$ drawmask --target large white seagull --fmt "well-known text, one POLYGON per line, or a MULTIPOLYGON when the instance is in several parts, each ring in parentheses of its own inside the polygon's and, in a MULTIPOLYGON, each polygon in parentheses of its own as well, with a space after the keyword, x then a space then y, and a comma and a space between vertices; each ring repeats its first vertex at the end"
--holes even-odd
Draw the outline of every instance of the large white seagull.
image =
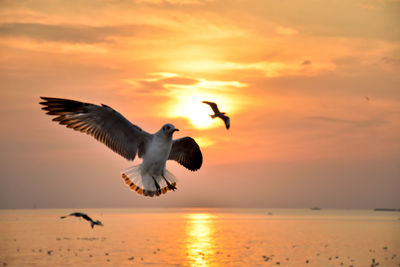
POLYGON ((193 172, 200 169, 203 160, 201 151, 198 145, 192 137, 185 137, 174 140, 172 138, 174 132, 180 130, 175 128, 173 124, 166 124, 157 132, 153 134, 148 133, 130 122, 118 112, 106 105, 102 104, 101 106, 68 99, 45 97, 41 97, 44 101, 40 103, 47 114, 57 116, 52 119, 60 124, 78 131, 89 134, 125 158, 134 161, 136 154, 143 159, 141 164, 128 168, 126 172, 122 173, 122 177, 127 185, 134 191, 145 196, 158 196, 176 188, 176 181, 174 175, 166 169, 166 160, 174 160, 193 172))

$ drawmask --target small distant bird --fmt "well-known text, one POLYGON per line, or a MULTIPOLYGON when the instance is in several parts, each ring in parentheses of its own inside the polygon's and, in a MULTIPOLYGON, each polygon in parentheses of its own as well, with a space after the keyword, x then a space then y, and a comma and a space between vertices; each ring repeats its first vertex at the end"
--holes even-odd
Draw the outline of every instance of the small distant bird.
POLYGON ((365 99, 368 101, 370 101, 370 98, 367 96, 365 96, 365 99))
POLYGON ((63 219, 69 216, 81 217, 86 220, 90 222, 92 228, 93 228, 95 224, 96 225, 102 226, 104 225, 100 222, 102 221, 97 220, 95 221, 86 214, 84 213, 79 212, 75 212, 65 216, 62 216, 59 218, 63 219))
POLYGON ((54 121, 69 128, 91 135, 117 153, 129 160, 134 160, 137 153, 139 158, 143 158, 142 163, 127 169, 126 173, 122 173, 122 177, 130 189, 142 195, 152 197, 164 194, 169 190, 176 190, 176 184, 174 175, 166 169, 166 160, 174 160, 191 171, 195 171, 201 168, 203 158, 200 148, 194 139, 190 137, 185 137, 173 140, 172 136, 174 132, 179 131, 174 125, 168 123, 162 126, 160 130, 153 134, 148 133, 130 122, 118 112, 106 105, 97 105, 73 100, 47 97, 40 97, 46 101, 40 102, 47 115, 55 115, 54 121))
POLYGON ((220 112, 216 103, 207 101, 203 101, 201 102, 209 105, 211 105, 210 106, 214 112, 215 113, 209 116, 214 119, 214 118, 218 117, 222 119, 224 122, 227 130, 228 129, 230 128, 230 118, 227 116, 224 115, 227 113, 223 112, 220 112))

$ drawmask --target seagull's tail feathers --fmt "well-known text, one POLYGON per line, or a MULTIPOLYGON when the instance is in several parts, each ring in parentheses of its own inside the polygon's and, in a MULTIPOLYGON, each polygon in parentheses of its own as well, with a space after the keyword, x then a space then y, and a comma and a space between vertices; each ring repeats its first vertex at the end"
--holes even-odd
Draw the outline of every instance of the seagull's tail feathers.
POLYGON ((129 168, 125 170, 122 174, 122 179, 124 179, 125 183, 131 190, 136 192, 141 195, 152 197, 161 195, 166 193, 167 191, 176 189, 176 179, 174 175, 166 169, 164 175, 160 175, 156 177, 152 176, 148 173, 142 173, 141 168, 141 164, 129 168))

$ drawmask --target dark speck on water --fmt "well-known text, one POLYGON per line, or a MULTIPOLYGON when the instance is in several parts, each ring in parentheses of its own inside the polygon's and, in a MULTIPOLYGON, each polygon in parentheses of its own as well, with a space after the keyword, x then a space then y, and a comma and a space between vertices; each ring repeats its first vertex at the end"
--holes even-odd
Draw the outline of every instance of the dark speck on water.
POLYGON ((134 260, 134 259, 133 255, 132 257, 128 258, 128 260, 134 260))

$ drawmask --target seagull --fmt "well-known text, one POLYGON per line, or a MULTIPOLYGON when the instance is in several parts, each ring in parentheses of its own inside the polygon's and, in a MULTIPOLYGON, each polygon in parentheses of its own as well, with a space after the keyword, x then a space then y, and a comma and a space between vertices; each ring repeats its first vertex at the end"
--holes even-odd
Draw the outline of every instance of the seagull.
POLYGON ((171 190, 175 191, 176 187, 176 179, 174 175, 166 169, 166 160, 174 160, 191 171, 199 170, 202 164, 203 158, 200 148, 194 139, 189 136, 173 140, 172 137, 174 132, 179 131, 175 126, 169 123, 162 126, 160 130, 153 134, 148 133, 130 122, 119 113, 110 107, 104 104, 98 105, 67 99, 47 97, 40 97, 45 102, 40 102, 47 115, 54 115, 53 121, 65 126, 92 136, 115 152, 128 160, 134 161, 137 153, 139 158, 142 158, 142 163, 126 169, 122 174, 122 178, 130 189, 141 195, 150 197, 159 196, 171 190))
POLYGON ((92 228, 93 228, 95 224, 96 225, 103 226, 103 225, 100 220, 92 221, 94 220, 87 215, 87 214, 79 212, 75 212, 65 216, 61 216, 60 218, 63 219, 69 216, 81 217, 86 220, 90 222, 92 228))
POLYGON ((209 105, 211 105, 210 106, 214 112, 215 113, 209 116, 214 119, 214 118, 218 117, 222 119, 224 122, 227 130, 230 126, 230 118, 227 116, 225 116, 225 112, 220 112, 216 103, 207 101, 203 101, 201 102, 209 105))

